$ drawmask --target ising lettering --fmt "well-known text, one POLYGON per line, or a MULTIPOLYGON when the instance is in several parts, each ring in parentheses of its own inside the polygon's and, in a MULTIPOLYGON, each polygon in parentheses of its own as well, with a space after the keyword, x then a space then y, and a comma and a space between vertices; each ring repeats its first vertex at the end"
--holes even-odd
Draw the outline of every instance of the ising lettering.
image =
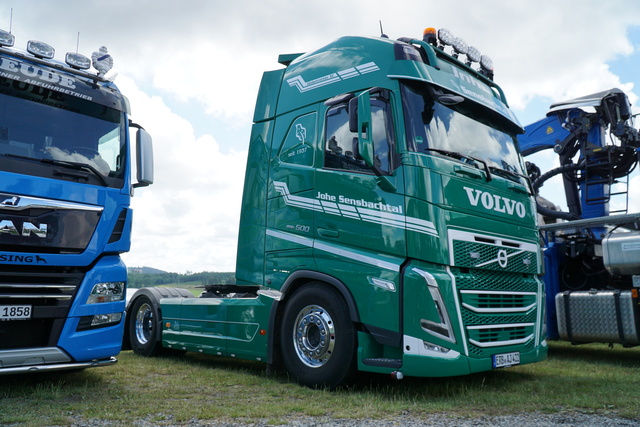
POLYGON ((514 212, 519 218, 524 218, 526 214, 526 210, 524 204, 520 202, 486 192, 480 190, 467 187, 463 187, 467 194, 469 201, 472 206, 477 206, 480 204, 486 209, 501 213, 505 213, 509 215, 514 215, 514 212))
POLYGON ((29 255, 10 255, 0 254, 0 262, 6 262, 29 263, 37 263, 35 264, 42 263, 47 264, 45 259, 37 255, 33 256, 29 255))
POLYGON ((20 231, 16 225, 10 220, 0 220, 0 234, 9 234, 15 236, 29 237, 32 234, 38 237, 43 238, 47 238, 47 224, 41 224, 37 226, 30 222, 23 222, 20 231))

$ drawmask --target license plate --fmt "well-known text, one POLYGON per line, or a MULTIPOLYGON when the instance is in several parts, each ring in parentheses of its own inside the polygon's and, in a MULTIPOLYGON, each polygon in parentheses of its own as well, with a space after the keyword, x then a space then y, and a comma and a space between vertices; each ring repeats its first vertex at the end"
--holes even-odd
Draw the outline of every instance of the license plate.
POLYGON ((521 353, 517 352, 510 353, 498 354, 492 356, 492 362, 493 368, 507 367, 520 364, 520 354, 521 353))
POLYGON ((0 305, 0 320, 21 320, 30 319, 32 314, 32 305, 10 305, 8 306, 4 305, 0 305))

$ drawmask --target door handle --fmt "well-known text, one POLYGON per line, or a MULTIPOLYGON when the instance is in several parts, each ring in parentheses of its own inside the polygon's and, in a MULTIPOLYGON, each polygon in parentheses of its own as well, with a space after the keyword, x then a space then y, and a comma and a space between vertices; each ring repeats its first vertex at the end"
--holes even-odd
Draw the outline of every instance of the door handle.
POLYGON ((336 230, 329 229, 323 228, 318 227, 317 230, 318 234, 324 237, 330 237, 335 238, 339 237, 339 232, 336 230))

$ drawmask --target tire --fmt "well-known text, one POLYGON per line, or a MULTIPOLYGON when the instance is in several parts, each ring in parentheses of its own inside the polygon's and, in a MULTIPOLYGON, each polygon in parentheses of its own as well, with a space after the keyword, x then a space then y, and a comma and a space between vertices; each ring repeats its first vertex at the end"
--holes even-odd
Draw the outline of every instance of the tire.
POLYGON ((131 348, 135 354, 147 357, 155 356, 161 354, 162 346, 160 336, 160 331, 161 319, 158 301, 154 298, 144 294, 135 299, 129 314, 127 312, 127 329, 131 348))
POLYGON ((284 369, 300 384, 311 387, 324 387, 332 389, 349 382, 355 374, 357 340, 355 328, 350 319, 348 308, 342 297, 336 290, 318 282, 314 282, 296 291, 285 305, 280 333, 280 347, 284 369))

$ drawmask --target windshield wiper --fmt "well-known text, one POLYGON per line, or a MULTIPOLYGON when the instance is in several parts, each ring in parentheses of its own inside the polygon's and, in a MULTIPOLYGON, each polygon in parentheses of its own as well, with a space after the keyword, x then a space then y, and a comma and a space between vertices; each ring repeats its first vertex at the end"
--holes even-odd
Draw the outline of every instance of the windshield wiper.
POLYGON ((483 165, 484 170, 486 174, 486 178, 487 182, 492 181, 492 175, 486 161, 475 157, 452 151, 428 147, 423 149, 423 151, 431 151, 450 157, 457 159, 466 163, 467 160, 472 160, 483 165))
POLYGON ((32 161, 59 166, 71 169, 88 171, 98 178, 101 184, 106 187, 110 185, 109 184, 104 175, 101 173, 94 167, 88 164, 83 163, 60 160, 44 158, 41 159, 7 153, 4 155, 7 157, 16 158, 24 160, 32 161))
POLYGON ((60 166, 72 169, 88 171, 98 178, 102 185, 106 187, 110 185, 103 174, 94 167, 88 164, 84 163, 52 159, 40 159, 40 163, 54 164, 52 165, 60 166))

